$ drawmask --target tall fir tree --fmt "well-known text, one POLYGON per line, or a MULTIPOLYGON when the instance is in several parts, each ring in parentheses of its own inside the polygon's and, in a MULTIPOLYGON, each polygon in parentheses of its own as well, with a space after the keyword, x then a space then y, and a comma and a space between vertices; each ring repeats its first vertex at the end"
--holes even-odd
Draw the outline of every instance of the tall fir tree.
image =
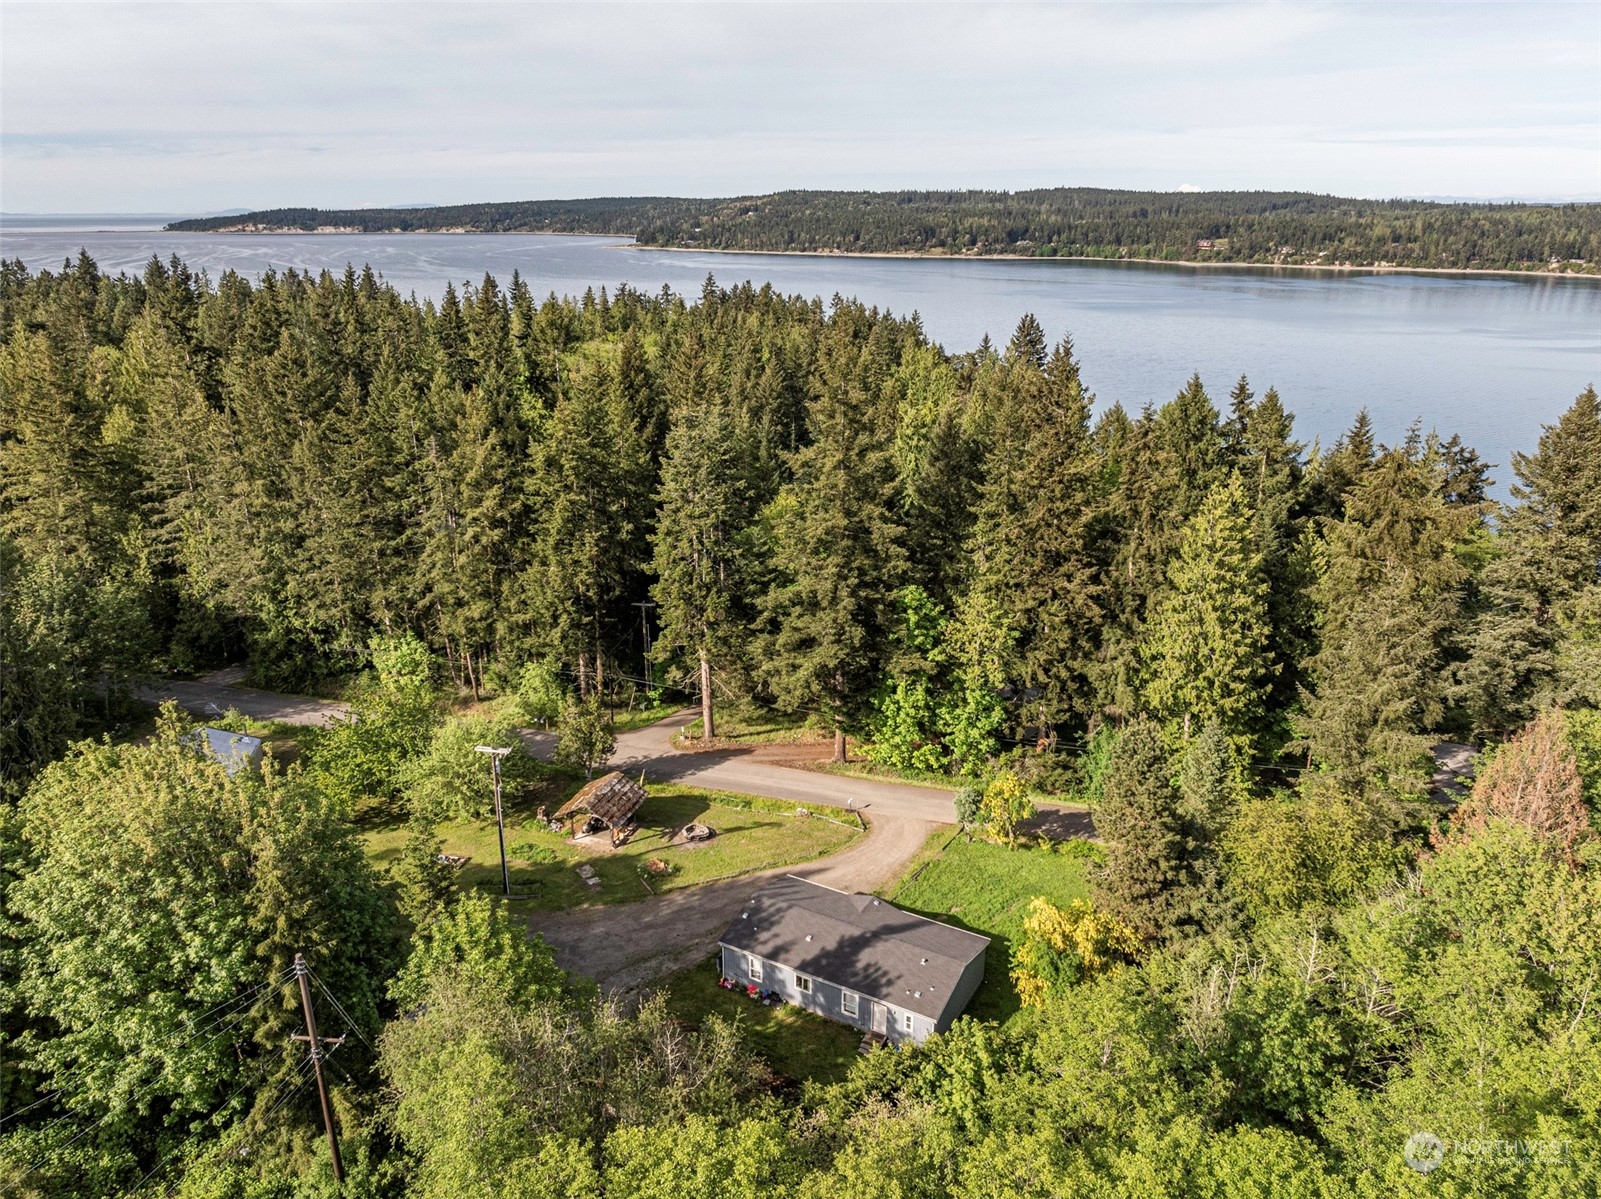
POLYGON ((831 324, 808 417, 809 443, 793 456, 794 479, 768 509, 774 581, 761 603, 760 655, 766 680, 780 703, 791 710, 814 710, 834 728, 836 760, 844 760, 847 732, 862 725, 869 715, 869 698, 878 681, 895 618, 893 598, 905 570, 895 509, 893 460, 876 423, 863 417, 871 399, 863 390, 849 330, 841 323, 831 324))
POLYGON ((1139 652, 1144 626, 1166 584, 1167 565, 1179 546, 1184 527, 1224 473, 1224 447, 1218 415, 1197 375, 1176 397, 1158 410, 1146 409, 1137 420, 1125 425, 1115 419, 1105 425, 1104 436, 1116 438, 1107 466, 1116 486, 1109 503, 1112 525, 1108 541, 1105 606, 1109 615, 1095 672, 1099 708, 1119 719, 1141 710, 1143 672, 1139 652))
MULTIPOLYGON (((1062 341, 1041 370, 1030 352, 1009 355, 1009 402, 997 411, 968 550, 971 575, 968 598, 960 608, 970 618, 999 623, 998 637, 961 634, 970 645, 1009 646, 1007 660, 985 664, 979 673, 1003 678, 1025 696, 1019 718, 1045 727, 1088 717, 1093 708, 1089 682, 1102 618, 1099 562, 1104 506, 1102 478, 1090 439, 1090 405, 1069 340, 1062 341)), ((1023 322, 1013 344, 1032 345, 1035 329, 1023 322)))
POLYGON ((620 615, 614 607, 629 586, 648 517, 648 453, 631 412, 624 409, 602 364, 588 363, 569 378, 532 457, 530 508, 536 515, 529 564, 522 576, 523 604, 531 626, 531 648, 573 664, 584 696, 603 684, 606 636, 620 615))
POLYGON ((1109 767, 1103 801, 1096 811, 1096 826, 1107 856, 1092 880, 1096 903, 1149 941, 1165 941, 1181 936, 1193 918, 1194 884, 1189 864, 1191 847, 1180 794, 1171 781, 1172 769, 1159 727, 1152 721, 1137 718, 1123 730, 1109 767))
POLYGON ((715 738, 714 673, 740 652, 748 586, 746 528, 753 516, 749 493, 743 482, 747 451, 738 438, 732 411, 716 398, 710 396, 684 402, 673 413, 657 496, 658 510, 653 535, 655 583, 651 593, 659 607, 660 635, 656 645, 659 658, 682 655, 693 665, 700 696, 704 737, 715 738))
POLYGON ((1542 705, 1551 701, 1594 704, 1601 701, 1595 670, 1601 663, 1585 651, 1586 625, 1596 621, 1597 563, 1601 561, 1601 405, 1594 387, 1588 387, 1556 423, 1544 429, 1535 454, 1514 454, 1513 504, 1502 505, 1494 555, 1483 574, 1484 607, 1474 633, 1473 652, 1464 674, 1480 726, 1504 731, 1523 723, 1542 705))
POLYGON ((1153 712, 1177 725, 1185 743, 1202 727, 1214 723, 1223 727, 1239 753, 1249 759, 1263 717, 1262 695, 1273 668, 1269 652, 1268 591, 1251 510, 1238 474, 1215 488, 1185 528, 1181 546, 1169 570, 1169 586, 1147 628, 1142 650, 1149 673, 1144 693, 1153 712))
POLYGON ((1304 665, 1313 683, 1303 723, 1308 755, 1349 789, 1372 791, 1393 805, 1421 796, 1427 777, 1427 734, 1439 727, 1450 690, 1448 669, 1464 633, 1463 590, 1469 576, 1459 551, 1481 519, 1476 509, 1445 503, 1435 473, 1409 448, 1385 450, 1346 497, 1344 519, 1328 525, 1312 595, 1319 609, 1320 647, 1304 665))

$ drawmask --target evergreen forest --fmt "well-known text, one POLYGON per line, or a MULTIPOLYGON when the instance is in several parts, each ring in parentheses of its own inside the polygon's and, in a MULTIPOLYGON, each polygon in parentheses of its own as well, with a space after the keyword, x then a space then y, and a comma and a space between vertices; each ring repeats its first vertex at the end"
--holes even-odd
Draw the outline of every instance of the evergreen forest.
MULTIPOLYGON (((1450 431, 1415 427, 1384 445, 1362 410, 1331 446, 1298 438, 1290 397, 1252 380, 1174 379, 1171 400, 1134 411, 1086 391, 1071 340, 1025 314, 1003 343, 947 352, 912 317, 708 280, 698 297, 618 288, 539 298, 515 275, 415 301, 367 271, 205 278, 176 259, 112 278, 85 254, 56 272, 0 267, 0 1193, 30 1197, 173 1194, 188 1199, 730 1196, 777 1190, 818 1198, 1582 1196, 1601 1192, 1601 408, 1590 386, 1525 454, 1492 465, 1450 431), (796 1083, 761 1066, 732 1020, 686 1027, 654 996, 602 997, 487 897, 441 884, 426 836, 389 872, 362 855, 355 796, 451 795, 451 775, 409 790, 396 769, 426 770, 430 704, 548 690, 592 706, 638 687, 703 707, 706 731, 735 704, 803 718, 892 773, 960 785, 1016 841, 1004 805, 1023 792, 1086 804, 1097 828, 1087 903, 1037 908, 1012 959, 1020 1008, 1005 1021, 964 1020, 923 1046, 863 1055, 840 1081, 796 1083), (362 714, 309 760, 232 773, 186 749, 187 724, 169 707, 137 735, 136 680, 237 663, 256 686, 296 693, 365 688, 362 714), (290 983, 301 948, 340 1045, 328 1063, 347 1180, 335 1187, 290 983), (1478 752, 1472 784, 1435 785, 1440 742, 1478 752), (653 602, 647 679, 639 602, 653 602)), ((1564 210, 1438 207, 1440 219, 1483 221, 1482 261, 1543 260, 1564 210)), ((1360 223, 1286 197, 1282 219, 1367 237, 1414 217, 1374 204, 1360 223)), ((1416 253, 1464 255, 1460 222, 1416 253)), ((1149 227, 1156 248, 1189 218, 1176 210, 1149 227)), ((1116 229, 1117 196, 1090 214, 1116 229)), ((1601 259, 1593 227, 1574 254, 1601 259)))
POLYGON ((1085 188, 1059 188, 1012 192, 848 192, 798 191, 724 199, 628 198, 481 204, 405 209, 282 209, 180 221, 167 226, 174 231, 553 232, 626 235, 647 246, 735 251, 1027 256, 1313 266, 1379 266, 1456 270, 1534 270, 1584 274, 1601 271, 1601 205, 1363 200, 1307 193, 1247 192, 1143 192, 1085 188))

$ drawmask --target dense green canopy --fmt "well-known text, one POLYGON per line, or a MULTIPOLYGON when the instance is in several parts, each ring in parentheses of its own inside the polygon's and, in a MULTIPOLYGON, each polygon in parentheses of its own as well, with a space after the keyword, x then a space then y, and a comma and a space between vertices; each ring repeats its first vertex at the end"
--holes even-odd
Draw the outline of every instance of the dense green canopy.
POLYGON ((1601 925, 1595 811, 1601 791, 1601 409, 1592 388, 1514 462, 1511 503, 1489 501, 1490 467, 1454 436, 1419 429, 1385 447, 1363 413, 1333 448, 1307 453, 1283 397, 1237 382, 1222 413, 1202 379, 1175 380, 1175 399, 1134 413, 1085 391, 1072 349, 1025 316, 1006 348, 947 354, 912 318, 708 281, 697 300, 617 289, 538 301, 516 276, 418 304, 364 272, 205 280, 175 261, 113 279, 85 256, 56 273, 0 266, 0 1190, 21 1195, 125 1194, 144 1178, 190 1199, 331 1194, 315 1111, 299 1082, 287 964, 302 946, 352 1038, 333 1060, 352 1196, 719 1195, 780 1188, 811 1196, 1585 1195, 1601 1190, 1601 925), (1039 1002, 999 1025, 965 1021, 921 1048, 868 1055, 839 1083, 800 1089, 770 1075, 726 1022, 683 1028, 660 1005, 603 1002, 487 899, 457 896, 430 821, 483 810, 481 743, 513 744, 518 720, 559 723, 563 756, 590 769, 613 737, 606 705, 644 685, 639 602, 655 600, 651 687, 788 710, 904 771, 971 775, 962 810, 1006 840, 1041 791, 1091 803, 1104 846, 1088 850, 1096 908, 1071 919, 1119 937, 1105 970, 1040 968, 1039 1002), (137 727, 123 685, 135 671, 195 671, 241 659, 266 686, 345 685, 356 707, 299 764, 232 776, 188 747, 176 713, 137 727), (1445 738, 1487 750, 1481 781, 1457 814, 1430 791, 1431 746, 1445 738), (351 817, 372 803, 403 805, 413 821, 387 884, 369 865, 351 817), (1424 1175, 1403 1156, 1413 1133, 1442 1138, 1444 1162, 1424 1175), (501 705, 443 721, 436 686, 461 703, 501 705))

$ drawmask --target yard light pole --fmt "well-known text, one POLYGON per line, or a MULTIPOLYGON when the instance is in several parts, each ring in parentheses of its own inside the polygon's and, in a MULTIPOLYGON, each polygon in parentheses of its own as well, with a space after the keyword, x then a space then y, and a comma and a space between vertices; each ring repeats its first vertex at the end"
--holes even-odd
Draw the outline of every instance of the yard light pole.
POLYGON ((510 899, 509 872, 506 854, 502 800, 501 773, 501 760, 512 751, 512 747, 503 748, 480 745, 475 747, 475 751, 489 755, 491 759, 494 799, 500 857, 503 880, 503 895, 510 899))

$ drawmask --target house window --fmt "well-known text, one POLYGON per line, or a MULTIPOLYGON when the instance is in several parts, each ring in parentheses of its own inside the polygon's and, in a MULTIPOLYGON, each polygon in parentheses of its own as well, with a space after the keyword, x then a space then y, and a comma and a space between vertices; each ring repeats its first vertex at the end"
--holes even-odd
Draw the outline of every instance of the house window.
POLYGON ((752 980, 759 981, 763 979, 762 964, 761 960, 753 955, 747 955, 747 970, 749 975, 752 980))
POLYGON ((855 1016, 859 1014, 859 999, 856 994, 848 991, 841 991, 841 1008, 844 1015, 855 1016))
POLYGON ((797 972, 795 975, 795 983, 798 991, 805 994, 810 994, 812 991, 812 979, 797 972))
POLYGON ((909 1012, 902 1013, 902 1026, 905 1032, 909 1032, 913 1031, 914 1025, 914 1018, 913 1014, 909 1012))

